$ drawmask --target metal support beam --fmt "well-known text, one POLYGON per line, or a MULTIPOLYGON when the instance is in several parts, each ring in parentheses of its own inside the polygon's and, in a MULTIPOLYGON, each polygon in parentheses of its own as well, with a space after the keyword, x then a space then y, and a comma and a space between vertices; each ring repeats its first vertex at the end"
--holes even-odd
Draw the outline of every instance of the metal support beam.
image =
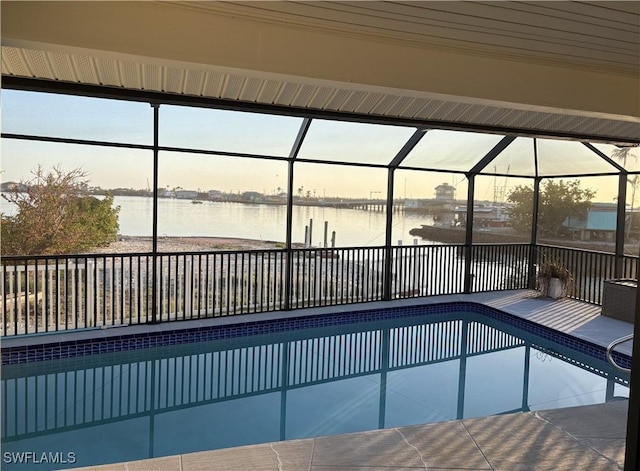
POLYGON ((584 145, 616 169, 619 176, 617 206, 616 233, 615 246, 615 256, 614 271, 616 279, 622 277, 624 250, 625 229, 626 203, 626 190, 628 178, 628 172, 625 167, 608 156, 591 144, 587 142, 583 142, 584 145))
POLYGON ((468 182, 467 204, 466 219, 466 226, 464 252, 465 262, 464 287, 464 293, 471 293, 472 279, 473 274, 471 273, 472 255, 473 229, 474 208, 475 174, 467 174, 468 182))
POLYGON ((541 182, 541 177, 535 177, 534 182, 532 208, 532 218, 531 225, 530 246, 529 263, 528 278, 528 287, 531 289, 535 289, 536 285, 536 266, 538 259, 537 233, 539 202, 539 197, 541 182))
POLYGON ((392 240, 393 212, 394 177, 395 168, 389 168, 388 172, 387 191, 386 222, 385 249, 383 280, 383 300, 391 300, 392 296, 392 267, 393 253, 392 240))
POLYGON ((388 166, 392 168, 397 168, 407 156, 414 148, 424 136, 428 131, 428 129, 417 129, 414 133, 404 145, 392 160, 388 166))
MULTIPOLYGON (((18 90, 33 91, 117 99, 130 101, 155 102, 185 106, 193 106, 261 113, 278 114, 288 116, 304 116, 312 118, 329 119, 380 124, 400 125, 466 131, 474 131, 500 133, 513 133, 523 136, 543 136, 585 141, 611 141, 611 136, 592 134, 582 134, 553 131, 528 130, 521 128, 505 126, 482 126, 470 123, 433 121, 415 118, 404 118, 385 116, 373 116, 369 114, 293 107, 292 106, 245 102, 227 99, 168 93, 160 91, 125 89, 111 86, 93 85, 6 75, 2 77, 2 88, 18 90)), ((640 138, 625 138, 620 144, 640 144, 640 138)))
MULTIPOLYGON (((633 361, 631 367, 629 402, 629 406, 627 420, 626 445, 624 471, 637 471, 640 467, 640 455, 638 451, 640 448, 640 361, 633 361)), ((635 339, 640 338, 640 290, 636 289, 636 296, 635 317, 634 328, 634 335, 635 339)), ((632 357, 636 359, 640 358, 640 341, 633 341, 633 348, 632 357)))
POLYGON ((594 146, 587 142, 583 142, 582 144, 595 153, 604 160, 615 168, 618 172, 622 172, 627 173, 627 171, 622 165, 611 158, 602 152, 594 146))
POLYGON ((383 273, 383 300, 391 300, 392 296, 392 270, 393 248, 392 234, 393 220, 394 196, 394 176, 395 170, 428 131, 427 129, 417 129, 414 133, 404 145, 392 160, 388 168, 387 196, 386 201, 385 251, 383 273))
POLYGON ((516 139, 516 136, 505 136, 468 172, 475 175, 479 174, 487 165, 488 165, 512 142, 516 139))
POLYGON ((473 274, 471 273, 472 255, 474 206, 475 180, 476 176, 510 144, 516 139, 516 136, 505 136, 465 175, 469 182, 467 200, 466 223, 465 243, 464 250, 465 262, 464 293, 470 293, 471 291, 473 274))
POLYGON ((159 287, 157 282, 158 276, 158 249, 157 245, 158 237, 158 203, 159 171, 159 104, 151 104, 153 111, 153 193, 152 220, 152 260, 153 264, 152 293, 152 312, 151 323, 157 323, 162 318, 157 316, 159 292, 158 294, 159 287))
POLYGON ((294 184, 293 186, 294 168, 294 163, 292 159, 288 163, 287 201, 286 230, 285 255, 285 265, 284 296, 284 310, 291 310, 291 304, 292 282, 293 274, 293 262, 292 239, 293 198, 294 184))
POLYGON ((531 226, 529 259, 528 282, 528 289, 536 289, 536 280, 537 270, 536 266, 539 256, 538 252, 537 239, 538 213, 539 207, 539 198, 541 183, 541 178, 539 175, 539 169, 537 145, 537 139, 533 138, 533 147, 534 169, 535 173, 533 193, 532 204, 532 215, 531 226))
POLYGON ((623 273, 624 251, 626 224, 626 192, 628 175, 626 171, 619 174, 618 191, 616 228, 615 247, 615 258, 614 271, 616 279, 624 276, 623 273))
POLYGON ((290 151, 288 165, 287 198, 286 233, 285 249, 286 255, 285 263, 284 300, 284 310, 291 310, 291 293, 293 273, 292 231, 293 221, 293 206, 294 184, 294 162, 299 152, 312 120, 309 118, 304 118, 293 145, 290 151))

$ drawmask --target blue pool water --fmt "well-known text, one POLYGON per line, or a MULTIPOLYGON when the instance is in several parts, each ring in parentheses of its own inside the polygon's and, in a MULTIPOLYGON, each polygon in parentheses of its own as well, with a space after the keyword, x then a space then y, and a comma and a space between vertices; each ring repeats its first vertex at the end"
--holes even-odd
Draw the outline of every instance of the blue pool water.
POLYGON ((42 470, 94 465, 266 442, 369 430, 513 412, 598 403, 628 396, 628 378, 612 371, 605 362, 587 354, 591 347, 569 348, 480 313, 458 311, 312 328, 101 354, 9 365, 2 368, 2 470, 35 469, 42 470))

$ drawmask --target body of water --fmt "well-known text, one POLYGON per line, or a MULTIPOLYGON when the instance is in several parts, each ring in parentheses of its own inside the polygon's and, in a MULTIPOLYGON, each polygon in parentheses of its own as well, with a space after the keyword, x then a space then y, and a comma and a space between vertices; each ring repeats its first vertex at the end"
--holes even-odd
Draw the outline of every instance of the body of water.
MULTIPOLYGON (((191 200, 171 199, 158 199, 158 235, 171 237, 188 236, 243 238, 285 242, 286 233, 286 205, 277 205, 233 203, 204 201, 200 204, 192 204, 191 200)), ((305 242, 305 228, 312 221, 312 245, 322 245, 324 241, 324 223, 328 222, 328 240, 331 241, 332 231, 336 232, 336 246, 380 246, 385 244, 386 212, 369 210, 293 205, 293 243, 305 242)), ((152 198, 118 196, 114 198, 114 204, 120 206, 120 234, 127 236, 152 236, 152 198)), ((392 239, 395 245, 400 241, 405 245, 413 244, 415 238, 409 234, 410 229, 434 222, 431 216, 412 213, 394 212, 392 239)), ((419 240, 420 245, 426 241, 419 240)))

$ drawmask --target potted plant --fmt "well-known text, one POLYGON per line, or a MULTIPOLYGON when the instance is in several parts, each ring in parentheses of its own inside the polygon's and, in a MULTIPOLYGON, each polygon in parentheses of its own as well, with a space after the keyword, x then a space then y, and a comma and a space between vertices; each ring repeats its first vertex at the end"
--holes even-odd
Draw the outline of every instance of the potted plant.
POLYGON ((545 256, 538 268, 537 279, 539 289, 542 295, 556 299, 563 297, 566 295, 569 288, 573 282, 573 277, 570 271, 558 259, 545 256))

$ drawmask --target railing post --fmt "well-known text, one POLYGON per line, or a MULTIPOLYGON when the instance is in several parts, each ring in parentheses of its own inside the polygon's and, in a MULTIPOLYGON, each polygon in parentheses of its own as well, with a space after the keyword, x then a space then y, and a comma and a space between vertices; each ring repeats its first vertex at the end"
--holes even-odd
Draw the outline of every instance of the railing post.
POLYGON ((93 327, 95 323, 94 315, 95 316, 94 304, 93 299, 97 294, 94 290, 94 269, 95 261, 87 259, 85 271, 86 289, 86 299, 87 299, 85 307, 85 327, 93 327))

